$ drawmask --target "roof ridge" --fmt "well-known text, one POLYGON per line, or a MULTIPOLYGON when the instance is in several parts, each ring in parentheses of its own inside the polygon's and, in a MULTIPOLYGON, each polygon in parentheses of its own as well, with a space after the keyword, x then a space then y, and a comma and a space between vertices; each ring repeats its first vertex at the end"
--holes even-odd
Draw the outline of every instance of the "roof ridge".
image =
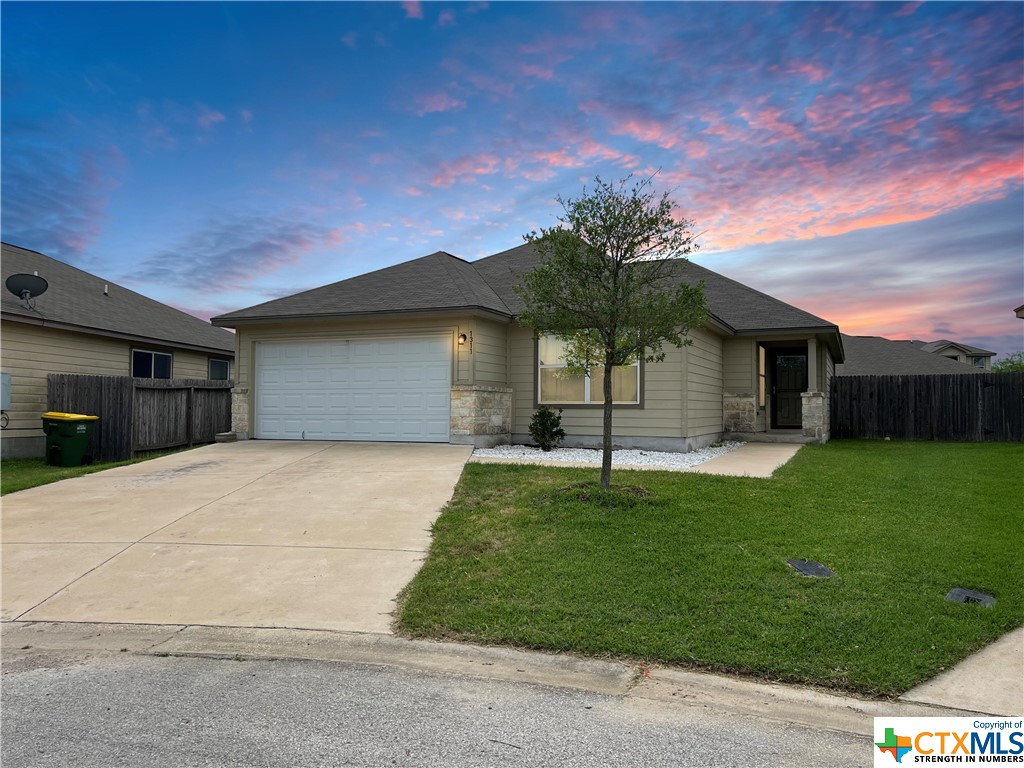
MULTIPOLYGON (((464 288, 464 279, 446 258, 443 262, 443 267, 452 280, 452 284, 467 303, 477 303, 478 297, 474 296, 468 296, 464 288)), ((451 258, 457 258, 446 252, 439 251, 431 256, 442 255, 451 258)))

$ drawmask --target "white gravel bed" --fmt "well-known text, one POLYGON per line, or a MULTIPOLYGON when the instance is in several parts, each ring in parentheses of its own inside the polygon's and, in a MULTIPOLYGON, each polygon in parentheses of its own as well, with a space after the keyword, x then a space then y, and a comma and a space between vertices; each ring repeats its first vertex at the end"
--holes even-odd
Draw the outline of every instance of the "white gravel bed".
MULTIPOLYGON (((726 441, 719 444, 688 453, 664 452, 631 449, 614 450, 612 456, 613 466, 628 466, 673 469, 689 468, 726 454, 742 446, 745 442, 726 441)), ((559 448, 546 453, 537 447, 522 445, 505 445, 487 449, 475 449, 472 457, 528 462, 549 461, 601 465, 602 454, 601 450, 573 448, 559 448)))

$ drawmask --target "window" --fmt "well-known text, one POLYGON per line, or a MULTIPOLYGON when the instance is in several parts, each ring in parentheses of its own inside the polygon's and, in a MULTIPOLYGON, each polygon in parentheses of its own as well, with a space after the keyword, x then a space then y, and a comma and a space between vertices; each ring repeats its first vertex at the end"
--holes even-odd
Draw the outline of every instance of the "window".
MULTIPOLYGON (((590 376, 568 374, 564 360, 564 342, 553 336, 543 336, 538 341, 538 402, 542 404, 581 405, 604 403, 603 390, 604 366, 593 366, 590 376)), ((636 404, 640 403, 639 363, 626 366, 617 366, 613 371, 613 402, 620 404, 636 404)))
POLYGON ((985 356, 973 356, 971 359, 971 363, 973 367, 985 369, 985 356))
POLYGON ((145 350, 133 349, 131 360, 131 376, 138 378, 170 379, 172 372, 172 354, 145 350))
POLYGON ((211 358, 209 361, 208 378, 211 380, 228 380, 230 377, 230 360, 211 358))

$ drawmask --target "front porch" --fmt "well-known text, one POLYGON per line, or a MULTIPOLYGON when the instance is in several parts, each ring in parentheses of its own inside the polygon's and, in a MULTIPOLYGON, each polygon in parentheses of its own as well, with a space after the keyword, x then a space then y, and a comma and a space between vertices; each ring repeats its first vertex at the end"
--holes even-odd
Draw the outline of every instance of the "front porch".
POLYGON ((723 395, 723 414, 725 437, 750 442, 783 443, 803 443, 826 442, 829 436, 828 390, 834 368, 832 352, 824 339, 817 336, 761 336, 727 341, 725 388, 723 395))

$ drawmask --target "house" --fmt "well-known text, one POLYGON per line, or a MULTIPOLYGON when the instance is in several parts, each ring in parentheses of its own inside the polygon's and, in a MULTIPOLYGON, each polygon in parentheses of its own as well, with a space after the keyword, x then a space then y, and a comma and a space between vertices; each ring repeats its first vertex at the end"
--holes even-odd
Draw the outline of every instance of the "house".
POLYGON ((836 365, 835 376, 883 375, 970 374, 984 372, 979 368, 966 365, 946 356, 927 351, 921 348, 922 342, 906 340, 893 340, 876 336, 850 336, 842 334, 845 362, 836 365))
MULTIPOLYGON (((212 324, 236 329, 237 372, 233 401, 233 428, 241 438, 426 441, 488 446, 503 442, 528 442, 528 424, 539 403, 562 407, 568 445, 599 446, 602 432, 601 395, 588 379, 560 376, 560 345, 552 338, 535 339, 532 331, 515 323, 521 303, 513 289, 521 277, 540 262, 534 247, 528 244, 472 262, 442 252, 213 318, 212 324)), ((838 326, 688 261, 675 264, 675 278, 693 283, 703 280, 710 312, 708 324, 689 333, 694 344, 678 349, 669 346, 664 362, 623 367, 616 374, 615 438, 618 446, 689 451, 713 443, 728 433, 760 433, 777 429, 802 440, 828 440, 828 391, 835 364, 845 359, 838 326)))
POLYGON ((0 441, 3 458, 43 456, 45 441, 39 416, 47 410, 47 374, 55 372, 161 378, 231 379, 235 344, 233 334, 185 313, 35 251, 3 243, 1 264, 4 283, 14 274, 35 274, 47 280, 47 291, 28 303, 4 289, 0 294, 0 362, 4 383, 4 427, 0 441))
POLYGON ((974 368, 982 370, 991 370, 991 362, 996 353, 995 352, 948 340, 940 340, 932 342, 926 342, 919 340, 909 342, 922 351, 948 358, 957 362, 971 365, 974 368))
POLYGON ((1024 319, 1024 305, 1021 305, 1014 310, 1015 316, 1020 319, 1024 319))

